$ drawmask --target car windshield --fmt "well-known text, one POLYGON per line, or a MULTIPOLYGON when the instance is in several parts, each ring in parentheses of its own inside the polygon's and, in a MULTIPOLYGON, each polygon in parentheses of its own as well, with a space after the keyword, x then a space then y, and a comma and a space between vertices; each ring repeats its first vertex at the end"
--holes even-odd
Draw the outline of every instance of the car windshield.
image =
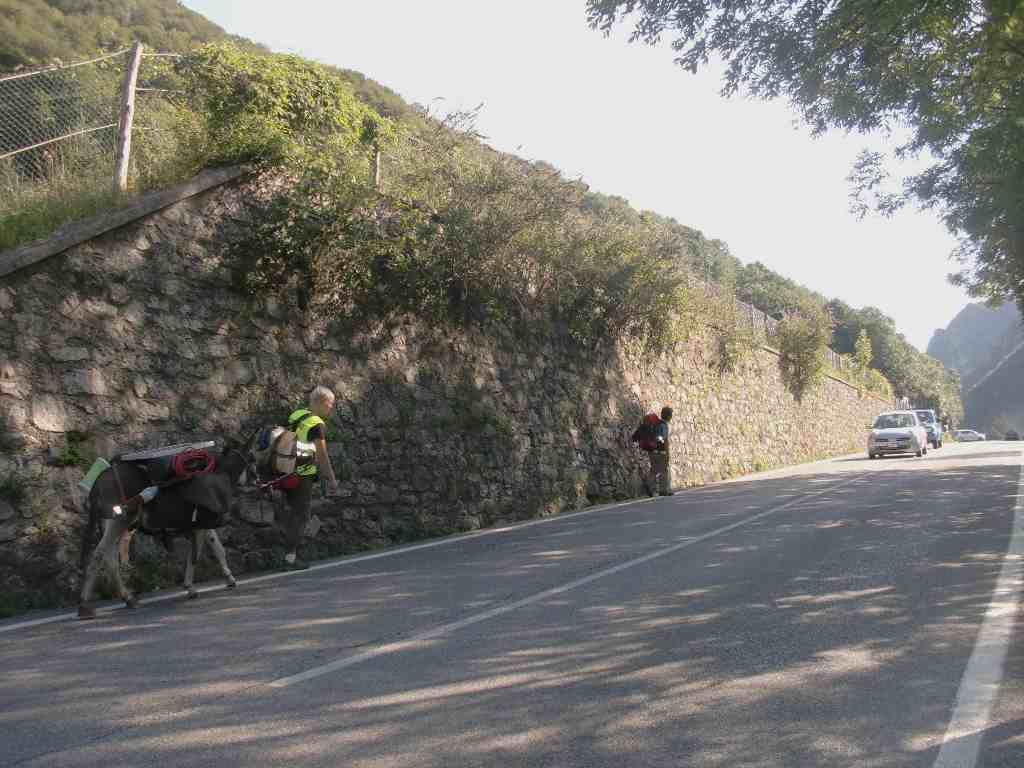
POLYGON ((909 414, 883 414, 877 418, 873 428, 878 429, 910 428, 915 426, 913 417, 909 414))

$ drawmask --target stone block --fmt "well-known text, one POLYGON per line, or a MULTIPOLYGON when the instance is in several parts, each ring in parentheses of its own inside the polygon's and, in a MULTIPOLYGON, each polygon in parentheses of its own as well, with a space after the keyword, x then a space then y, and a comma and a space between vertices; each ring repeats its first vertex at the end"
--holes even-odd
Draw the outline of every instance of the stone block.
POLYGON ((131 292, 129 288, 122 283, 115 283, 110 285, 109 290, 110 301, 114 304, 119 306, 128 303, 131 298, 131 292))
POLYGON ((71 371, 62 377, 62 382, 66 391, 73 394, 79 394, 84 393, 94 395, 103 396, 111 394, 102 372, 95 368, 71 371))
POLYGON ((89 299, 81 304, 81 311, 88 317, 99 317, 106 318, 118 316, 119 311, 117 307, 105 301, 94 299, 89 299))
POLYGON ((12 310, 14 307, 14 298, 11 292, 5 288, 0 288, 0 311, 6 312, 12 310))
POLYGON ((32 422, 38 429, 49 432, 66 432, 67 414, 63 402, 59 399, 51 395, 41 395, 33 398, 32 403, 32 422))
POLYGON ((50 357, 55 360, 61 362, 76 362, 88 359, 91 356, 89 350, 81 347, 62 346, 55 349, 50 350, 50 357))
POLYGON ((0 498, 0 523, 6 523, 16 517, 16 511, 13 506, 0 498))

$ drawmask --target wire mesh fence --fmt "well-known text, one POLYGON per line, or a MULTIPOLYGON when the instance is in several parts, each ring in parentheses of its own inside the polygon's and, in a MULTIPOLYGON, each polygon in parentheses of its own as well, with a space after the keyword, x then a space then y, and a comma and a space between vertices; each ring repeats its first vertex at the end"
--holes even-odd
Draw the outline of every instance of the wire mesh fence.
POLYGON ((0 199, 0 215, 23 211, 58 191, 63 195, 93 179, 111 180, 117 139, 118 89, 126 53, 122 51, 82 63, 0 78, 0 199))
MULTIPOLYGON (((125 50, 73 64, 0 77, 0 223, 0 249, 45 236, 63 222, 91 214, 108 207, 115 192, 115 170, 122 105, 122 90, 131 51, 125 50)), ((179 92, 167 86, 173 71, 173 57, 144 53, 138 79, 137 104, 133 129, 134 147, 129 168, 129 190, 138 192, 168 181, 182 163, 168 162, 179 156, 181 135, 172 130, 182 114, 179 92)))

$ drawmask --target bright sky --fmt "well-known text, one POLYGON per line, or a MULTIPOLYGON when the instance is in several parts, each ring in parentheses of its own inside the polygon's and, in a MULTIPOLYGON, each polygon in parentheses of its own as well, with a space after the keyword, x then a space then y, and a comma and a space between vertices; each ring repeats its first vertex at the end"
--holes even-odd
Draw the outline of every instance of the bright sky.
POLYGON ((910 342, 924 351, 934 329, 945 326, 970 299, 944 279, 955 267, 947 257, 956 243, 933 214, 909 209, 890 219, 875 217, 859 221, 849 212, 847 175, 860 148, 885 146, 884 139, 834 133, 814 140, 784 102, 766 103, 720 96, 720 69, 692 76, 672 64, 672 50, 627 43, 625 27, 608 39, 586 26, 584 1, 410 0, 183 0, 183 4, 235 33, 287 52, 362 72, 412 101, 443 111, 485 104, 478 127, 496 148, 550 163, 601 192, 625 197, 637 208, 653 210, 725 241, 742 262, 760 261, 774 270, 829 297, 837 297, 854 306, 875 305, 892 317, 910 342))

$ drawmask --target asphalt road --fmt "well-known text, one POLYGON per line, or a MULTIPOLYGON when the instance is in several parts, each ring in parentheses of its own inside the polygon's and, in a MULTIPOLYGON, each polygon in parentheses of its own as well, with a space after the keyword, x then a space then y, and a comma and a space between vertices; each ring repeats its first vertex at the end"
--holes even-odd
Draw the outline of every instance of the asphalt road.
POLYGON ((722 766, 750 768, 773 766, 1024 766, 1024 617, 1020 606, 1024 556, 1023 444, 989 442, 948 446, 923 458, 847 459, 811 465, 646 500, 329 564, 311 571, 243 582, 237 592, 208 591, 197 602, 174 599, 107 613, 95 622, 0 623, 0 766, 214 766, 388 766, 722 766))

